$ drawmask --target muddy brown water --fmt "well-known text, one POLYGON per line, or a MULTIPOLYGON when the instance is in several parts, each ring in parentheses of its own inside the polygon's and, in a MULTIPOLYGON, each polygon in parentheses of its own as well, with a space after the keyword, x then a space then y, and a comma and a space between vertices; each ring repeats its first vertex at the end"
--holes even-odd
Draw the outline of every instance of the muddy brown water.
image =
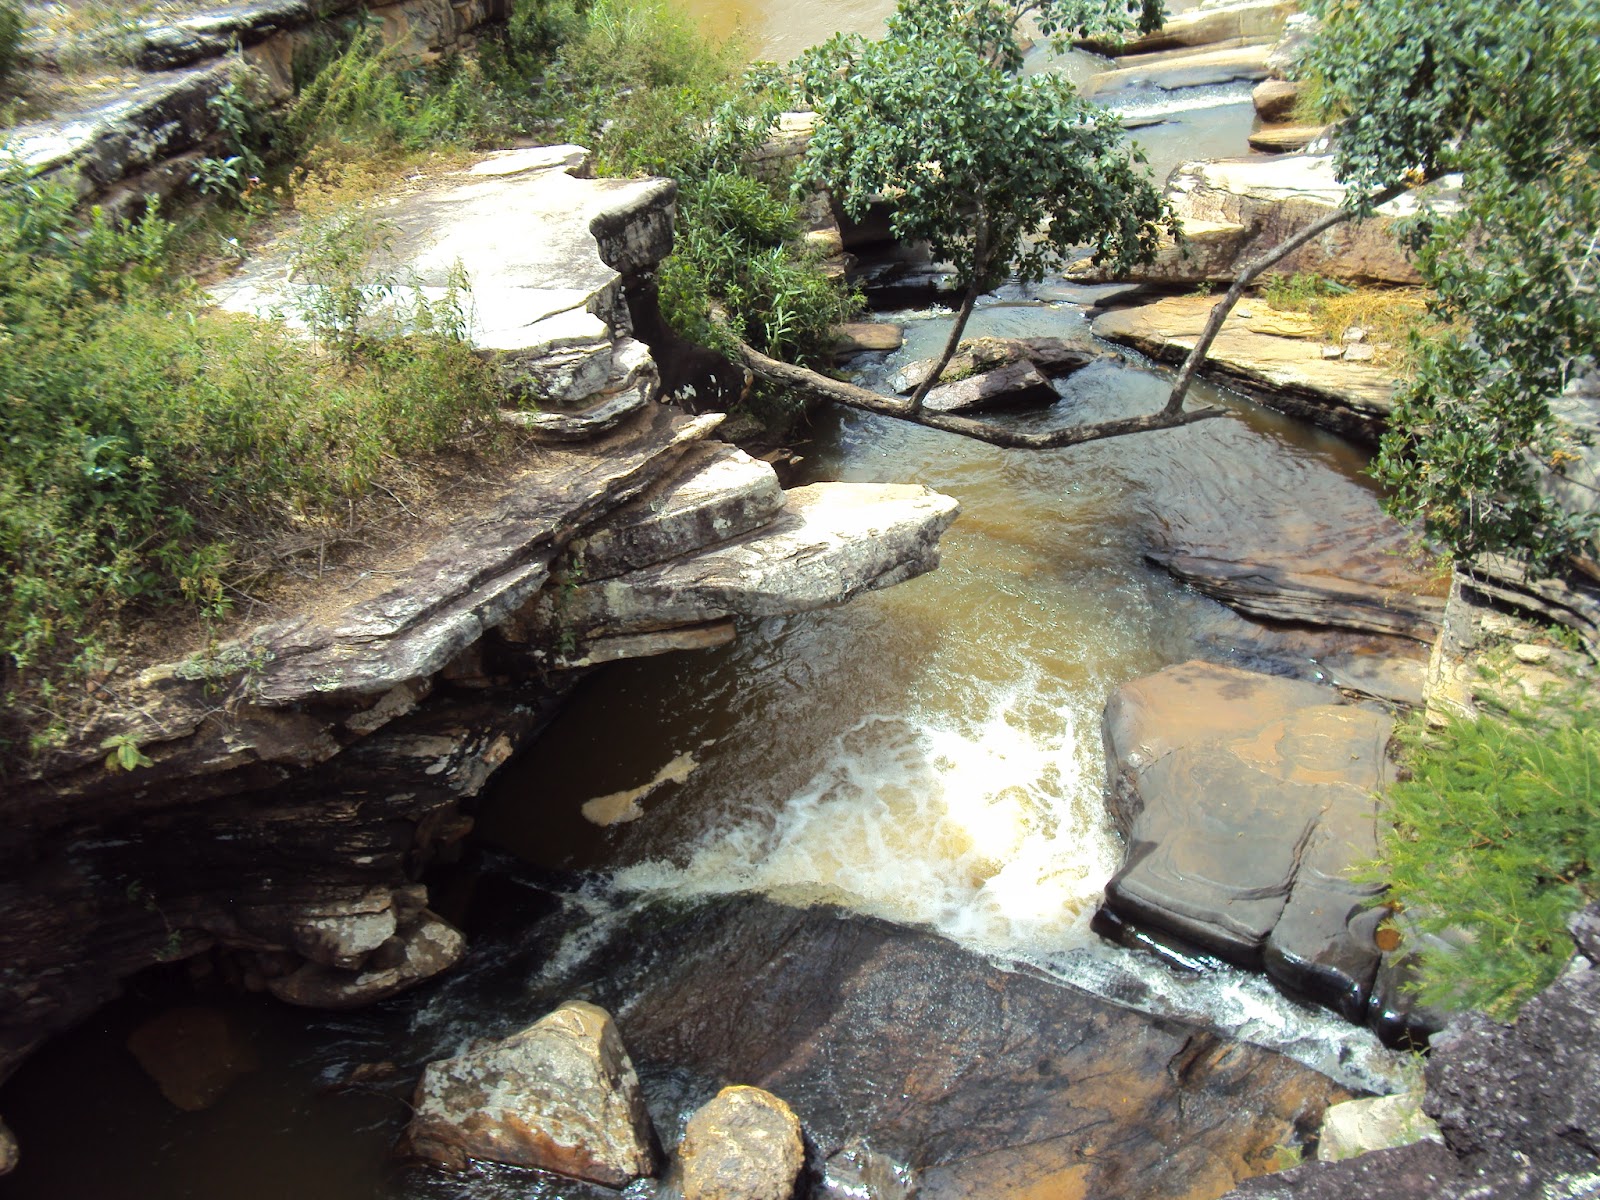
MULTIPOLYGON (((840 608, 755 624, 725 650, 618 664, 590 679, 546 738, 510 768, 483 807, 473 860, 434 891, 472 936, 473 954, 457 976, 359 1014, 310 1014, 193 985, 180 973, 136 981, 129 997, 38 1053, 0 1093, 0 1110, 23 1143, 23 1166, 0 1184, 0 1200, 268 1200, 486 1200, 617 1195, 530 1173, 487 1168, 462 1178, 402 1168, 388 1154, 405 1117, 404 1085, 421 1062, 453 1052, 466 1038, 504 1034, 570 994, 598 995, 626 1009, 646 983, 604 960, 619 930, 651 929, 650 913, 715 913, 744 893, 786 905, 826 903, 889 929, 932 931, 1000 970, 1167 1018, 1191 1020, 1290 1055, 1355 1087, 1383 1088, 1394 1064, 1366 1034, 1284 1000, 1258 979, 1218 967, 1178 973, 1093 938, 1087 920, 1120 855, 1101 803, 1100 707, 1117 684, 1194 655, 1317 677, 1316 643, 1265 629, 1178 585, 1143 555, 1172 529, 1325 546, 1341 527, 1371 525, 1379 502, 1356 448, 1201 384, 1195 399, 1227 405, 1229 417, 1178 431, 1055 452, 1006 451, 860 413, 823 412, 802 449, 800 479, 919 481, 960 498, 964 514, 947 535, 938 572, 840 608), (204 1112, 182 1112, 163 1098, 126 1049, 131 1032, 174 1003, 222 1009, 256 1065, 204 1112), (584 817, 584 805, 629 792, 643 816, 606 827, 584 817), (335 1087, 357 1063, 398 1063, 400 1083, 335 1087)), ((1245 91, 1218 89, 1185 97, 1125 97, 1126 109, 1165 121, 1138 133, 1159 175, 1184 158, 1236 151, 1250 122, 1245 91)), ((755 54, 781 58, 839 28, 873 32, 889 6, 879 3, 743 6, 705 2, 698 11, 743 22, 755 54)), ((1052 414, 1022 421, 1082 420, 1160 404, 1168 376, 1154 367, 1106 365, 1075 376, 1052 414)), ((1072 332, 1083 317, 1058 286, 981 308, 972 332, 1026 335, 1072 332)), ((822 1048, 805 1088, 814 1130, 844 1128, 861 1096, 886 1086, 822 1048)), ((668 1137, 713 1082, 701 1069, 663 1061, 642 1067, 657 1122, 668 1137)), ((909 313, 906 358, 929 355, 942 338, 946 315, 909 313)), ((873 1131, 890 1150, 909 1145, 910 1131, 886 1125, 873 1131)), ((1088 69, 1034 59, 1033 69, 1088 69)))

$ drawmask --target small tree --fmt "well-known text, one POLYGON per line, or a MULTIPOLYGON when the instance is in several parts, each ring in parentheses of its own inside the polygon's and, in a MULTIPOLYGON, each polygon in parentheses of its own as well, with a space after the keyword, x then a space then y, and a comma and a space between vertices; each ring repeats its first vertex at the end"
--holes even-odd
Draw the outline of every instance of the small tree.
POLYGON ((893 203, 892 229, 901 240, 926 242, 936 257, 954 265, 961 297, 954 324, 939 363, 912 395, 905 410, 914 416, 955 353, 977 298, 1012 275, 1035 282, 1067 254, 1088 247, 1096 259, 1120 270, 1153 259, 1162 230, 1175 225, 1168 208, 1110 114, 1082 100, 1069 82, 1056 75, 1021 76, 1015 11, 987 0, 902 0, 881 42, 840 34, 803 58, 803 91, 820 118, 803 170, 806 181, 832 188, 848 214, 859 218, 876 198, 888 197, 893 203))
POLYGON ((1462 172, 1461 209, 1449 215, 1424 214, 1413 230, 1420 272, 1438 295, 1436 308, 1450 326, 1440 338, 1415 346, 1416 376, 1402 391, 1377 463, 1399 516, 1424 518, 1428 531, 1464 559, 1486 550, 1508 552, 1547 569, 1595 530, 1596 513, 1564 511, 1539 485, 1545 472, 1559 473, 1575 456, 1572 436, 1552 415, 1552 403, 1600 355, 1600 8, 1591 0, 1547 0, 1537 5, 1508 5, 1491 0, 1366 0, 1360 5, 1312 0, 1323 26, 1304 67, 1343 116, 1336 154, 1339 177, 1359 192, 1422 176, 1462 172))

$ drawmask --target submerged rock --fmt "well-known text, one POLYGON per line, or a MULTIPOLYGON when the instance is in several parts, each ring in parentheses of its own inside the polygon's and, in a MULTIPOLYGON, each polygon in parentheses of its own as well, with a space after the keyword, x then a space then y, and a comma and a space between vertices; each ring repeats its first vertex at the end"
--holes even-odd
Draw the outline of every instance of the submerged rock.
POLYGON ((757 1087, 729 1086, 690 1117, 677 1152, 681 1168, 683 1200, 790 1200, 803 1162, 804 1150, 799 1119, 781 1099, 757 1087))
POLYGON ((128 1039, 128 1048, 173 1106, 187 1112, 204 1110, 216 1102, 236 1079, 259 1068, 257 1053, 224 1012, 213 1008, 188 1007, 173 1009, 141 1025, 128 1039))
POLYGON ((611 1015, 593 1004, 572 1000, 519 1034, 428 1066, 418 1086, 405 1144, 409 1153, 460 1170, 470 1158, 546 1170, 618 1188, 657 1169, 652 1130, 634 1069, 611 1015))
POLYGON ((1030 363, 1023 361, 985 371, 967 378, 941 383, 931 388, 924 399, 924 406, 931 411, 960 414, 1045 406, 1055 403, 1060 398, 1046 378, 1030 363))
POLYGON ((1385 751, 1392 720, 1376 706, 1352 704, 1330 688, 1193 661, 1125 685, 1107 703, 1104 726, 1113 816, 1128 845, 1124 864, 1106 887, 1107 907, 1124 922, 1165 932, 1238 965, 1261 970, 1290 993, 1318 1000, 1356 1021, 1363 1020, 1380 958, 1369 929, 1377 886, 1351 882, 1348 870, 1377 856, 1377 817, 1373 792, 1387 777, 1385 751))
MULTIPOLYGON (((949 381, 1019 364, 1031 365, 1040 375, 1053 378, 1068 375, 1107 356, 1087 339, 1077 343, 1056 337, 1010 338, 986 336, 963 341, 945 369, 944 378, 949 381)), ((937 364, 937 359, 926 359, 907 364, 891 376, 891 386, 902 395, 908 395, 924 382, 937 364)))

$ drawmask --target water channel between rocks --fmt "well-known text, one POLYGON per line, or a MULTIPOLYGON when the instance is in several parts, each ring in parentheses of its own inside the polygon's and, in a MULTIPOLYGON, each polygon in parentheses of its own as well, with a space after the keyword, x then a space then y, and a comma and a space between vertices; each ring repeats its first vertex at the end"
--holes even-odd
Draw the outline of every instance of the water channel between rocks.
MULTIPOLYGON (((468 925, 474 951, 457 975, 421 992, 351 1015, 307 1014, 254 998, 220 1001, 237 1048, 237 1078, 212 1108, 185 1114, 161 1099, 124 1048, 129 1032, 171 998, 157 983, 36 1055, 9 1085, 7 1115, 26 1149, 23 1169, 0 1183, 0 1200, 180 1200, 582 1197, 616 1194, 490 1167, 463 1178, 401 1168, 387 1154, 404 1118, 405 1083, 328 1090, 356 1064, 392 1060, 407 1070, 474 1037, 505 1035, 563 999, 568 988, 626 996, 633 982, 601 982, 613 947, 653 928, 654 913, 713 912, 728 894, 753 891, 786 905, 826 902, 896 924, 935 930, 1003 967, 1089 991, 1141 1011, 1202 1021, 1297 1058, 1355 1087, 1383 1089, 1394 1062, 1367 1033, 1282 999, 1261 979, 1223 968, 1184 975, 1095 939, 1087 922, 1121 855, 1102 802, 1101 707, 1119 684, 1194 656, 1283 670, 1286 641, 1174 582, 1144 551, 1173 534, 1225 546, 1232 530, 1298 552, 1336 554, 1344 530, 1369 524, 1378 504, 1355 447, 1201 384, 1194 401, 1226 404, 1230 416, 1193 427, 1061 451, 1007 451, 882 418, 830 410, 819 415, 797 480, 921 481, 963 503, 937 572, 836 609, 758 624, 725 649, 613 665, 586 682, 544 739, 507 770, 479 814, 480 869, 435 887, 440 904, 468 925)), ((1181 159, 1238 152, 1251 119, 1244 89, 1125 99, 1123 111, 1168 122, 1139 132, 1159 178, 1181 159)), ((861 2, 758 10, 714 6, 743 19, 757 53, 782 58, 840 28, 874 32, 888 6, 861 2)), ((1102 362, 1061 383, 1064 402, 1034 421, 1078 421, 1160 406, 1168 376, 1157 369, 1102 362)), ((1048 286, 981 307, 970 334, 1072 335, 1084 321, 1070 288, 1048 286)), ((658 1065, 642 1072, 665 1136, 706 1084, 658 1065)), ((944 313, 909 313, 906 350, 864 376, 879 384, 896 363, 933 355, 948 326, 944 313)), ((818 1067, 847 1079, 851 1063, 818 1067)))

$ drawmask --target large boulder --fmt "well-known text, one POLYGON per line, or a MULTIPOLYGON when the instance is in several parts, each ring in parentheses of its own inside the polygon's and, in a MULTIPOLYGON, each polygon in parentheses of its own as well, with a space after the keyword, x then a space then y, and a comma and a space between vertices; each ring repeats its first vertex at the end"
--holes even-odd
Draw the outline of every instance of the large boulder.
POLYGON ((790 1200, 805 1156, 800 1121, 785 1102, 760 1088, 736 1086, 725 1088, 690 1117, 678 1151, 684 1200, 790 1200))
POLYGON ((1046 406, 1054 403, 1060 398, 1048 381, 1030 362, 1022 361, 935 385, 926 394, 924 405, 929 411, 957 414, 964 414, 1046 406))
POLYGON ((1381 707, 1347 702, 1340 693, 1317 685, 1191 661, 1126 684, 1107 703, 1104 724, 1113 816, 1127 843, 1125 862, 1106 887, 1106 906, 1120 921, 1165 933, 1241 966, 1261 970, 1289 992, 1328 1004, 1355 1021, 1363 1018, 1380 957, 1369 936, 1376 885, 1352 883, 1349 869, 1376 856, 1378 827, 1373 791, 1387 778, 1385 751, 1392 721, 1381 707))
POLYGON ((618 1188, 656 1170, 651 1125, 634 1068, 610 1014, 595 1005, 572 1000, 519 1034, 428 1065, 419 1084, 405 1143, 411 1154, 460 1170, 473 1158, 537 1168, 618 1188))

